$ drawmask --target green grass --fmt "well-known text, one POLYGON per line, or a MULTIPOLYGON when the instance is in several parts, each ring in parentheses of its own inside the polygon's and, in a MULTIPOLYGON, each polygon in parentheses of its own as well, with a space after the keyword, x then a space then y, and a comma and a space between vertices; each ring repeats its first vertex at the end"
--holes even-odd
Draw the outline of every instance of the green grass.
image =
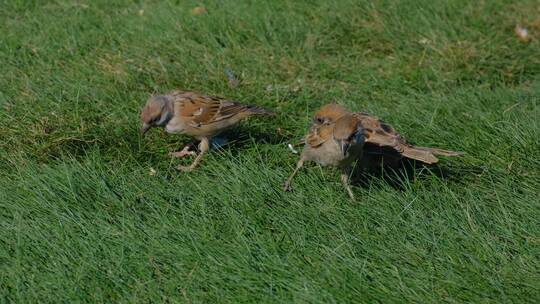
POLYGON ((0 233, 0 302, 237 302, 373 303, 540 302, 540 7, 537 1, 358 1, 354 0, 312 1, 14 1, 0 1, 0 233), (394 187, 385 179, 370 177, 354 189, 359 201, 349 201, 335 170, 310 166, 297 177, 294 193, 283 193, 280 187, 298 160, 285 146, 304 134, 315 108, 332 100, 382 117, 414 143, 468 152, 464 157, 443 159, 438 167, 416 171, 411 179, 400 180, 401 188, 394 187), (190 140, 153 129, 143 141, 138 137, 138 112, 151 92, 164 92, 180 87, 276 109, 277 118, 246 120, 234 133, 241 135, 237 143, 209 154, 197 171, 186 175, 175 171, 176 162, 165 155, 190 140), (530 43, 519 42, 512 31, 517 23, 528 27, 533 38, 530 43), (229 67, 241 81, 238 87, 230 88, 224 71, 229 67), (205 6, 205 14, 193 15, 190 10, 199 5, 205 6))

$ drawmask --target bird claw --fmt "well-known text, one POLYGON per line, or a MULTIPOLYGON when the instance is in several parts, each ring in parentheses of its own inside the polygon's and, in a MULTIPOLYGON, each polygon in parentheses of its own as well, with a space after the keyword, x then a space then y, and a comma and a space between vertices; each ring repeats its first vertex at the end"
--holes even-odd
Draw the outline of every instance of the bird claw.
POLYGON ((190 166, 186 166, 178 165, 176 169, 179 171, 184 172, 189 172, 193 171, 193 168, 190 166))
POLYGON ((177 158, 182 158, 188 156, 193 156, 197 155, 197 153, 193 151, 190 151, 186 149, 183 149, 183 150, 176 152, 171 152, 168 154, 170 157, 177 158))
POLYGON ((285 182, 283 185, 283 190, 286 192, 292 192, 292 188, 290 184, 291 183, 285 182))
POLYGON ((354 193, 353 193, 352 189, 349 188, 351 187, 346 187, 347 192, 349 197, 352 201, 356 201, 354 193))

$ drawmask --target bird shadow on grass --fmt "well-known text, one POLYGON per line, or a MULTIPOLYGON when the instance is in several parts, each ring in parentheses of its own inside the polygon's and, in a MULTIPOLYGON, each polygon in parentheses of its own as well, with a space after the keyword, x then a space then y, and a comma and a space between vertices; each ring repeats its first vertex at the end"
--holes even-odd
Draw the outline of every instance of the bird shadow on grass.
MULTIPOLYGON (((245 127, 236 127, 226 131, 213 138, 211 142, 212 148, 210 149, 216 149, 228 147, 233 154, 241 152, 242 150, 246 150, 248 146, 254 143, 258 143, 274 145, 281 144, 285 138, 277 134, 245 127)), ((190 150, 197 150, 199 140, 191 139, 184 143, 190 145, 190 150)))
POLYGON ((476 172, 482 172, 481 168, 468 168, 465 170, 462 168, 437 164, 428 165, 421 162, 405 158, 399 159, 393 159, 388 161, 378 157, 367 161, 368 165, 357 165, 353 171, 351 178, 351 183, 355 186, 364 188, 368 188, 375 184, 388 185, 397 190, 403 191, 407 189, 409 184, 416 180, 429 178, 434 176, 440 179, 457 183, 462 183, 466 175, 476 172))

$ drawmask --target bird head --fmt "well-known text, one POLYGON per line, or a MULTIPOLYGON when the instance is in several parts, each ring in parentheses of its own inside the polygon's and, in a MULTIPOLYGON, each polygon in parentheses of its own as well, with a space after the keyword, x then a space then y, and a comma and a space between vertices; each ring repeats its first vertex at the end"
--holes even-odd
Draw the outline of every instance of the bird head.
POLYGON ((336 121, 341 117, 349 112, 344 106, 333 103, 327 104, 321 107, 315 114, 313 120, 313 124, 327 124, 332 123, 336 121))
POLYGON ((153 96, 148 99, 146 104, 141 111, 140 118, 142 123, 141 130, 141 135, 144 135, 150 128, 155 127, 164 127, 172 117, 172 111, 169 99, 164 96, 153 96))
POLYGON ((364 142, 364 138, 363 129, 358 119, 350 114, 345 114, 336 121, 334 126, 333 135, 334 139, 338 142, 341 152, 345 155, 349 152, 349 148, 352 146, 362 145, 364 142))

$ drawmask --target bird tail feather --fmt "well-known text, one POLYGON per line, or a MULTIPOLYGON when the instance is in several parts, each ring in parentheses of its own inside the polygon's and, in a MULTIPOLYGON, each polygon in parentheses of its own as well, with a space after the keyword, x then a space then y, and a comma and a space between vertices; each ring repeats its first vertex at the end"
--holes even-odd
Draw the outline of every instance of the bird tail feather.
POLYGON ((252 114, 257 115, 265 115, 274 116, 276 115, 274 111, 269 110, 258 106, 254 106, 252 105, 248 107, 248 111, 252 114))
POLYGON ((459 156, 464 154, 464 152, 459 152, 446 150, 435 148, 424 147, 420 147, 409 145, 405 145, 403 150, 402 155, 408 158, 420 161, 429 164, 433 164, 438 162, 438 158, 434 155, 445 156, 459 156))

